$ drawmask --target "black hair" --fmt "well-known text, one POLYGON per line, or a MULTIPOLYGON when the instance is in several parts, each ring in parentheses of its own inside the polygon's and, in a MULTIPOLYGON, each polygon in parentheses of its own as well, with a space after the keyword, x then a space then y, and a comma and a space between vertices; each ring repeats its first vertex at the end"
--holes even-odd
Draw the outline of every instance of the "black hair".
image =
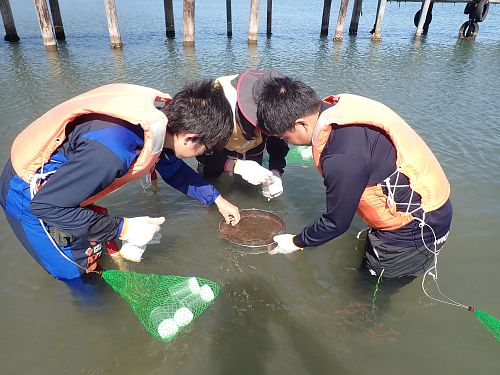
POLYGON ((179 92, 161 109, 166 115, 168 119, 167 131, 171 134, 177 134, 181 132, 198 134, 198 143, 208 145, 215 147, 222 147, 227 143, 232 132, 233 126, 232 110, 222 90, 218 88, 214 87, 214 81, 209 79, 205 79, 189 83, 179 92))
POLYGON ((302 117, 310 115, 318 111, 321 103, 320 99, 313 89, 301 81, 293 79, 289 77, 275 77, 266 80, 258 96, 257 119, 259 126, 265 133, 272 135, 280 134, 293 129, 295 121, 302 117))

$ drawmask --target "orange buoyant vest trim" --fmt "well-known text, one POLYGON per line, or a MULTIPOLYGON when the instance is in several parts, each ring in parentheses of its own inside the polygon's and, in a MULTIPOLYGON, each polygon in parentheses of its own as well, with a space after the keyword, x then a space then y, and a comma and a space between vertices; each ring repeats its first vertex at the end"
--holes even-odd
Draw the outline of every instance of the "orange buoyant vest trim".
MULTIPOLYGON (((420 137, 399 115, 383 104, 373 100, 352 94, 342 94, 338 96, 331 96, 324 99, 325 103, 336 104, 320 114, 312 137, 313 147, 313 155, 316 166, 322 175, 320 156, 332 131, 332 126, 362 125, 376 127, 387 134, 395 147, 397 155, 397 171, 407 176, 410 182, 410 187, 421 196, 421 209, 425 212, 433 211, 441 207, 448 199, 450 195, 450 186, 444 172, 435 156, 420 137)), ((396 204, 389 199, 382 189, 381 183, 373 186, 367 186, 362 195, 357 210, 358 214, 371 227, 378 230, 394 230, 406 225, 414 219, 411 212, 396 211, 396 204)))
POLYGON ((233 113, 233 131, 230 138, 224 148, 230 151, 235 151, 239 153, 244 153, 251 149, 255 148, 263 142, 261 131, 257 129, 255 131, 254 139, 248 140, 243 136, 243 133, 236 119, 237 90, 231 83, 238 75, 234 75, 230 76, 220 77, 215 80, 216 85, 220 85, 222 87, 224 94, 230 105, 233 113))
POLYGON ((155 101, 167 102, 171 100, 170 96, 157 90, 143 86, 128 84, 108 84, 82 94, 58 105, 44 114, 32 123, 17 136, 13 143, 11 150, 11 160, 16 173, 25 181, 30 183, 35 174, 43 165, 49 161, 50 157, 64 141, 66 137, 65 131, 68 124, 79 116, 86 114, 102 114, 126 121, 132 124, 140 126, 144 129, 144 145, 140 153, 125 175, 116 179, 102 191, 82 202, 80 206, 85 206, 120 188, 127 183, 148 174, 154 166, 159 157, 162 150, 168 121, 165 115, 155 107, 155 101))

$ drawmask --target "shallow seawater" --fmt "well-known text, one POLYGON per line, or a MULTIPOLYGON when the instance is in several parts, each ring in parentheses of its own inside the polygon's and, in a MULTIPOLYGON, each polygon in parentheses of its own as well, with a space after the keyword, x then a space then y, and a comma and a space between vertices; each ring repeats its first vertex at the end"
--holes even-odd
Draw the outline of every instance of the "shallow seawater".
MULTIPOLYGON (((230 374, 344 374, 375 373, 394 374, 455 373, 498 374, 498 344, 468 311, 429 300, 422 291, 420 278, 404 286, 383 279, 375 296, 375 283, 359 274, 364 242, 355 236, 365 226, 357 217, 346 234, 324 245, 292 255, 245 254, 219 236, 220 215, 215 207, 205 207, 162 183, 158 194, 144 191, 139 183, 125 187, 102 202, 114 216, 164 215, 163 243, 149 247, 141 264, 113 261, 108 255, 102 260, 106 268, 170 275, 198 276, 218 282, 224 288, 214 304, 169 345, 155 341, 141 326, 127 303, 101 281, 85 294, 73 294, 64 284, 49 277, 23 249, 0 213, 0 266, 1 334, 0 368, 3 373, 36 374, 74 373, 95 374, 230 374)), ((428 36, 414 40, 413 14, 421 7, 418 3, 387 4, 381 42, 372 44, 369 33, 375 16, 375 3, 364 6, 357 38, 345 35, 342 43, 332 43, 339 6, 333 4, 328 38, 319 37, 323 1, 273 3, 273 36, 265 39, 265 5, 262 1, 258 44, 249 46, 246 41, 249 1, 233 1, 233 39, 226 38, 225 2, 196 1, 196 46, 182 46, 182 2, 174 1, 177 38, 165 40, 162 1, 116 1, 124 47, 121 51, 110 49, 102 0, 60 2, 67 39, 53 52, 44 50, 32 1, 10 1, 21 43, 0 42, 0 159, 6 163, 13 138, 20 130, 54 105, 94 87, 111 82, 127 82, 151 86, 172 94, 193 79, 234 74, 248 67, 275 68, 308 82, 321 96, 349 92, 380 100, 402 115, 426 141, 443 165, 451 184, 454 215, 452 231, 439 261, 439 284, 443 292, 455 300, 500 317, 498 234, 500 208, 498 204, 500 139, 497 98, 500 87, 500 7, 492 6, 475 42, 457 40, 458 27, 466 20, 462 4, 436 4, 428 36)), ((289 233, 296 233, 324 213, 324 187, 316 168, 290 164, 285 171, 283 195, 268 202, 256 188, 237 183, 226 175, 214 182, 224 196, 240 207, 270 210, 284 219, 289 233)))

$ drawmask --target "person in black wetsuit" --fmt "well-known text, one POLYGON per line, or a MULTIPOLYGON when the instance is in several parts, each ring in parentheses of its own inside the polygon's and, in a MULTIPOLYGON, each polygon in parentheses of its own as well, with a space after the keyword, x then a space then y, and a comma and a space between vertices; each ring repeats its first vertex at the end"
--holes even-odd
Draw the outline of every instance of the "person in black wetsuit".
POLYGON ((400 116, 381 103, 355 95, 344 94, 320 100, 312 88, 300 81, 288 77, 267 79, 258 98, 258 124, 265 132, 279 137, 294 145, 312 145, 315 163, 323 177, 326 190, 326 212, 313 223, 305 227, 298 235, 286 234, 274 237, 278 245, 273 253, 288 253, 305 248, 323 244, 339 236, 347 231, 357 211, 369 227, 363 263, 371 275, 382 275, 387 278, 412 277, 423 273, 429 268, 448 237, 452 216, 449 184, 443 171, 437 160, 423 141, 400 116))

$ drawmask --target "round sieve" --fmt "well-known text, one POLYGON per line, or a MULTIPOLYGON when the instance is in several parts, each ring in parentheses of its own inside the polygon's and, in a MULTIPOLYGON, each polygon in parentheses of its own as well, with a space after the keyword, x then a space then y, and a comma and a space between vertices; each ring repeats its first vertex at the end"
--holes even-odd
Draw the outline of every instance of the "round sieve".
POLYGON ((226 224, 222 219, 219 225, 219 232, 222 238, 236 245, 251 249, 249 252, 254 253, 266 252, 275 245, 273 238, 276 235, 285 233, 286 229, 285 222, 277 215, 269 211, 258 209, 243 209, 239 211, 241 219, 237 225, 226 224))

